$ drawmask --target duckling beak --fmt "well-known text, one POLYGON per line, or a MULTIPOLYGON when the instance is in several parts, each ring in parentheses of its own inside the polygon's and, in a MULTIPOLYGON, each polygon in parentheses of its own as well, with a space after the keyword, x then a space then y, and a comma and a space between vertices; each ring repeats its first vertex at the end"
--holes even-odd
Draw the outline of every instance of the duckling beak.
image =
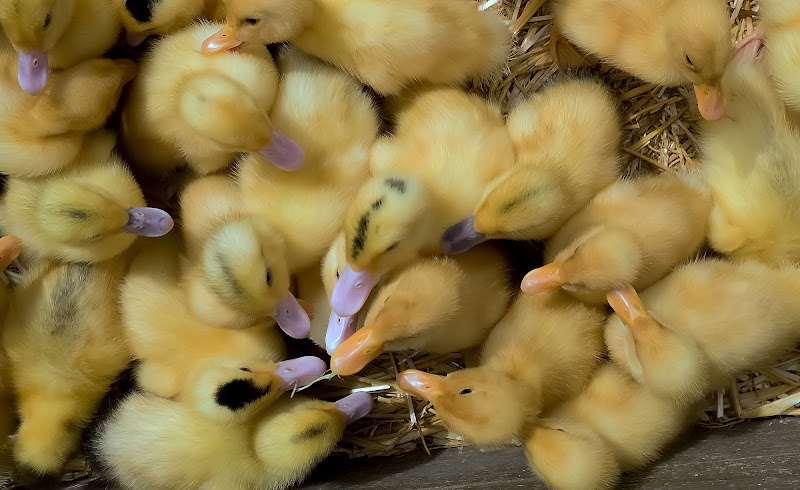
POLYGON ((287 294, 277 307, 277 311, 273 316, 281 329, 289 336, 296 339, 300 339, 308 337, 311 325, 309 316, 291 292, 287 292, 287 294))
POLYGON ((446 254, 454 255, 463 253, 480 244, 487 240, 486 235, 476 231, 474 227, 475 217, 470 216, 447 229, 444 233, 441 240, 441 247, 446 254))
POLYGON ((287 391, 297 387, 303 387, 313 382, 322 376, 328 368, 323 360, 313 356, 306 356, 299 358, 293 359, 277 363, 275 374, 282 379, 281 390, 287 391))
POLYGON ((235 36, 235 32, 233 28, 227 25, 213 35, 206 39, 201 46, 201 52, 205 54, 228 51, 237 47, 243 43, 235 36))
POLYGON ((358 319, 358 314, 348 317, 341 317, 332 311, 330 317, 328 327, 326 333, 326 350, 329 355, 332 355, 340 345, 343 342, 349 338, 355 333, 358 319))
POLYGON ((407 370, 398 374, 397 378, 398 386, 404 391, 410 394, 432 401, 443 393, 442 385, 445 377, 430 374, 415 370, 407 370))
POLYGON ((724 116, 726 108, 726 102, 720 85, 710 85, 702 84, 700 85, 695 85, 695 90, 699 109, 703 118, 709 121, 718 121, 724 116))
POLYGON ((336 408, 345 415, 347 425, 362 418, 370 412, 373 406, 373 401, 372 396, 364 392, 355 392, 335 402, 336 408))
POLYGON ((132 32, 126 32, 125 40, 128 45, 132 47, 138 47, 149 37, 149 33, 145 32, 134 33, 132 32))
POLYGON ((331 360, 331 370, 338 375, 343 376, 354 374, 360 371, 371 361, 377 357, 382 352, 383 346, 383 342, 378 339, 375 330, 372 328, 365 327, 355 333, 338 346, 332 355, 331 360))
POLYGON ((737 43, 735 49, 735 57, 740 59, 744 58, 755 59, 760 55, 764 46, 763 35, 761 28, 757 28, 755 32, 737 43))
POLYGON ((365 303, 371 291, 377 284, 380 276, 365 270, 356 273, 348 264, 335 285, 332 295, 332 306, 335 313, 343 317, 349 317, 354 316, 358 313, 365 303))
POLYGON ((160 209, 145 207, 133 207, 128 209, 128 222, 122 229, 128 233, 148 237, 159 237, 167 234, 174 227, 174 221, 168 213, 160 209))
POLYGON ((645 307, 641 299, 633 287, 629 286, 624 288, 608 292, 607 297, 608 303, 626 326, 630 328, 634 327, 635 323, 644 319, 651 319, 651 316, 645 307))
POLYGON ((564 285, 559 266, 555 264, 549 264, 529 272, 524 278, 521 285, 521 289, 525 294, 534 295, 545 293, 553 289, 564 285))
POLYGON ((20 51, 18 53, 18 79, 20 87, 26 92, 31 95, 35 95, 41 92, 45 88, 48 76, 48 53, 42 51, 32 50, 27 53, 20 51))
POLYGON ((258 152, 279 169, 287 171, 294 171, 298 169, 303 165, 305 158, 304 152, 300 145, 287 136, 273 130, 271 143, 258 152))
POLYGON ((10 264, 14 260, 19 256, 23 248, 23 245, 21 239, 13 235, 10 235, 0 238, 0 271, 5 270, 10 264))

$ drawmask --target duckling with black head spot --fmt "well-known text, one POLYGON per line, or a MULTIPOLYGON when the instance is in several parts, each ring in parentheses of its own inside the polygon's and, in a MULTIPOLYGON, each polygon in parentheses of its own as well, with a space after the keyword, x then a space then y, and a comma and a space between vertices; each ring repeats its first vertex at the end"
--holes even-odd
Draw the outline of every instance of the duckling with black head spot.
POLYGON ((118 4, 120 18, 126 34, 126 42, 133 47, 140 46, 150 35, 162 35, 171 34, 201 19, 216 21, 224 21, 224 3, 220 0, 115 0, 118 4))

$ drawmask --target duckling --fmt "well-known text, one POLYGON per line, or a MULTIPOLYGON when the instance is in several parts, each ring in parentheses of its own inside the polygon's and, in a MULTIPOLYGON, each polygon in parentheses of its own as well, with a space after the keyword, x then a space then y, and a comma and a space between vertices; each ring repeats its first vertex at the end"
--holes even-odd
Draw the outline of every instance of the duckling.
MULTIPOLYGON (((16 416, 14 402, 9 381, 6 375, 7 363, 4 352, 0 348, 0 472, 8 472, 11 468, 10 437, 16 429, 16 416)), ((9 235, 0 238, 0 273, 5 270, 12 261, 18 257, 22 249, 22 241, 17 237, 9 235)), ((10 288, 0 285, 0 323, 5 323, 10 288)))
POLYGON ((171 398, 180 396, 190 377, 209 359, 230 358, 264 362, 277 362, 286 356, 282 338, 271 322, 261 321, 246 329, 222 329, 201 317, 193 314, 190 308, 187 293, 180 281, 180 240, 176 237, 167 236, 156 240, 141 249, 134 261, 121 289, 121 308, 127 340, 134 355, 140 361, 136 373, 138 383, 146 390, 159 396, 171 398))
POLYGON ((494 11, 480 11, 476 4, 459 0, 350 0, 343 2, 332 0, 226 0, 227 25, 205 42, 202 49, 207 52, 229 50, 243 43, 265 44, 288 41, 304 51, 346 70, 383 95, 397 94, 405 87, 418 81, 440 84, 459 84, 470 78, 487 78, 502 69, 510 50, 510 32, 494 11))
POLYGON ((713 121, 721 119, 725 113, 726 101, 720 82, 733 55, 730 31, 731 21, 728 16, 726 3, 714 0, 557 0, 554 5, 555 22, 560 31, 571 41, 588 51, 606 60, 615 66, 649 82, 670 86, 692 83, 694 87, 700 112, 705 119, 713 121))
POLYGON ((600 310, 575 301, 558 290, 539 296, 519 295, 508 312, 492 331, 484 344, 479 367, 454 372, 444 377, 413 370, 402 371, 397 378, 400 389, 434 403, 438 415, 451 431, 478 445, 487 446, 506 444, 523 435, 538 416, 558 403, 579 394, 588 383, 603 348, 602 332, 604 315, 600 310))
POLYGON ((607 364, 599 369, 584 392, 554 409, 545 419, 541 419, 526 439, 524 447, 532 468, 551 488, 562 490, 605 489, 614 488, 622 472, 637 470, 654 461, 665 448, 690 426, 696 412, 693 404, 681 405, 655 395, 644 386, 637 383, 618 367, 612 364, 607 364))
POLYGON ((429 258, 413 264, 380 290, 365 318, 364 327, 340 344, 332 354, 331 368, 334 373, 343 376, 357 373, 383 351, 396 351, 410 349, 419 349, 435 353, 445 353, 464 350, 478 345, 485 339, 491 329, 505 313, 512 294, 509 278, 510 262, 500 249, 487 244, 457 258, 429 258))
POLYGON ((300 482, 314 466, 331 452, 347 424, 364 416, 372 408, 372 399, 367 393, 354 393, 334 403, 302 398, 283 397, 265 409, 262 402, 266 392, 270 392, 269 386, 245 365, 227 378, 209 379, 198 385, 192 403, 182 403, 142 393, 130 395, 101 427, 93 446, 110 475, 125 488, 202 488, 281 489, 300 482))
POLYGON ((199 19, 205 19, 213 21, 225 21, 224 6, 222 0, 161 0, 157 1, 127 0, 116 0, 122 25, 126 33, 126 42, 131 46, 135 47, 140 45, 151 35, 160 35, 171 34, 191 24, 199 19))
MULTIPOLYGON (((83 61, 100 57, 116 43, 121 28, 116 7, 107 0, 26 0, 24 4, 17 0, 0 0, 0 25, 18 53, 18 84, 25 92, 34 95, 42 91, 47 83, 49 69, 69 68, 83 61)), ((93 90, 90 95, 97 96, 93 90)))
POLYGON ((145 203, 142 192, 130 171, 113 151, 114 139, 112 135, 97 133, 87 143, 75 166, 60 173, 34 179, 12 178, 8 180, 6 193, 0 200, 0 223, 5 230, 21 237, 26 244, 26 255, 56 260, 97 262, 115 257, 130 247, 138 236, 155 237, 168 233, 173 228, 173 221, 169 214, 159 209, 144 207, 145 203))
POLYGON ((682 401, 694 401, 730 382, 740 372, 773 362, 800 343, 800 309, 795 298, 800 291, 800 270, 794 267, 772 268, 753 261, 731 263, 718 260, 705 260, 683 266, 642 293, 642 298, 630 287, 608 293, 609 302, 618 314, 609 319, 606 329, 606 340, 613 359, 656 394, 682 401))
POLYGON ((416 89, 409 99, 398 102, 399 110, 395 135, 379 140, 373 147, 370 163, 373 177, 363 185, 347 210, 344 223, 348 264, 334 290, 332 304, 335 312, 342 317, 350 317, 360 310, 369 294, 382 275, 393 272, 421 257, 442 254, 440 238, 447 227, 472 211, 487 186, 514 161, 513 148, 498 108, 483 99, 454 88, 428 87, 416 89))
POLYGON ((118 305, 118 286, 127 270, 128 259, 123 256, 97 264, 39 262, 28 268, 21 284, 16 287, 11 296, 8 316, 3 331, 3 343, 9 363, 9 373, 18 406, 21 423, 13 444, 14 460, 21 474, 36 477, 58 476, 65 461, 78 446, 82 428, 88 423, 106 391, 131 359, 124 337, 118 305))
POLYGON ((303 162, 302 150, 292 141, 274 130, 268 112, 275 99, 278 82, 277 70, 265 45, 251 46, 245 50, 208 57, 199 52, 201 41, 220 26, 216 24, 201 23, 186 28, 170 36, 162 38, 148 54, 140 65, 140 75, 133 84, 131 93, 123 110, 121 125, 123 146, 132 164, 146 173, 156 175, 186 165, 199 174, 213 173, 227 168, 239 153, 260 151, 273 157, 272 162, 287 170, 297 169, 303 162))
POLYGON ((461 253, 486 240, 502 238, 517 240, 543 239, 551 236, 574 214, 589 203, 592 198, 616 179, 620 138, 620 127, 615 102, 608 88, 594 79, 571 77, 554 83, 536 95, 513 108, 506 123, 516 154, 516 162, 488 185, 482 197, 469 212, 473 214, 447 229, 442 238, 442 248, 449 253, 461 253))
POLYGON ((751 42, 756 43, 766 42, 768 50, 767 58, 771 77, 777 86, 778 91, 786 104, 796 111, 800 111, 800 60, 796 57, 800 47, 800 5, 791 0, 760 0, 759 5, 759 16, 762 22, 756 29, 754 35, 744 40, 739 48, 751 42))
POLYGON ((135 77, 136 65, 130 60, 95 59, 83 62, 72 68, 52 74, 45 90, 36 97, 31 97, 20 89, 16 80, 14 53, 0 50, 0 118, 0 171, 14 176, 27 177, 40 176, 58 171, 72 164, 78 156, 89 132, 101 128, 117 105, 124 85, 135 77))
POLYGON ((522 292, 534 294, 560 287, 580 300, 605 305, 607 291, 629 285, 637 289, 645 289, 665 276, 677 265, 692 258, 704 242, 711 205, 711 199, 698 174, 681 172, 616 182, 597 195, 591 203, 567 222, 548 243, 544 253, 545 266, 531 271, 522 282, 522 292))

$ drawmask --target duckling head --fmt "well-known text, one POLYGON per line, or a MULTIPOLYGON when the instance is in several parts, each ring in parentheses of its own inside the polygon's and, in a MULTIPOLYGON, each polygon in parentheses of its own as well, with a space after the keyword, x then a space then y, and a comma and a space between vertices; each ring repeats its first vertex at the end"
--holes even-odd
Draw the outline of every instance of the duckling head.
POLYGON ((679 333, 658 321, 651 312, 646 309, 641 299, 631 286, 608 292, 608 301, 616 314, 608 320, 605 336, 612 359, 639 382, 647 385, 654 392, 666 397, 681 400, 691 399, 698 393, 705 393, 707 381, 704 375, 708 370, 706 357, 693 339, 679 333))
MULTIPOLYGON (((295 338, 305 338, 310 330, 310 318, 289 290, 290 276, 283 242, 269 230, 257 230, 252 223, 242 220, 227 223, 208 239, 202 253, 202 282, 221 304, 254 320, 271 315, 286 334, 295 338)), ((214 302, 209 303, 201 288, 190 287, 190 300, 195 311, 202 316, 213 320, 219 309, 214 302)))
POLYGON ((370 293, 382 275, 410 262, 419 256, 421 246, 429 239, 423 222, 428 202, 424 186, 416 180, 403 176, 387 176, 373 179, 363 186, 346 212, 344 225, 345 235, 345 251, 347 264, 333 291, 332 298, 333 310, 340 316, 347 317, 355 315, 365 303, 370 293))
POLYGON ((312 2, 305 0, 226 0, 226 26, 206 40, 202 47, 203 52, 209 53, 232 50, 243 43, 271 44, 288 40, 300 33, 310 19, 313 13, 312 2))
POLYGON ((16 0, 0 0, 0 23, 8 38, 18 52, 18 79, 21 88, 32 95, 39 93, 44 89, 48 75, 48 52, 55 47, 72 20, 75 8, 75 0, 27 0, 23 2, 16 0))
POLYGON ((527 439, 524 446, 526 454, 533 470, 552 488, 565 489, 603 489, 613 487, 622 472, 614 458, 614 452, 602 438, 589 429, 573 421, 556 419, 547 419, 539 422, 527 439))
POLYGON ((324 374, 327 367, 324 361, 316 357, 307 356, 275 363, 251 361, 245 362, 235 359, 211 359, 190 382, 192 386, 188 393, 193 407, 206 417, 224 421, 242 419, 269 405, 284 392, 310 384, 324 374))
POLYGON ((727 13, 725 3, 714 0, 681 0, 673 2, 669 8, 665 24, 666 45, 670 47, 673 65, 679 69, 685 79, 691 81, 694 86, 701 115, 707 120, 714 121, 721 119, 725 115, 726 104, 721 82, 726 69, 734 54, 733 46, 730 37, 730 20, 727 13))
POLYGON ((397 378, 398 386, 406 392, 432 402, 437 412, 449 429, 476 444, 489 446, 506 444, 519 437, 530 414, 523 399, 519 395, 514 381, 506 376, 481 367, 453 372, 445 377, 430 374, 415 370, 407 370, 400 373, 397 378))
POLYGON ((167 34, 175 31, 201 17, 203 13, 204 0, 172 0, 168 1, 152 0, 117 0, 120 2, 119 15, 126 32, 126 40, 129 45, 135 47, 140 45, 151 35, 167 34))

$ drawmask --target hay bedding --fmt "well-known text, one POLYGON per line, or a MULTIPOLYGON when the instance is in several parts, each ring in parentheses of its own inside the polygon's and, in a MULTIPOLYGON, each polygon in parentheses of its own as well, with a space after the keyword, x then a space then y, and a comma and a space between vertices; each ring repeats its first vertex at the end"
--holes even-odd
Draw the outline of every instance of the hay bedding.
MULTIPOLYGON (((465 367, 468 363, 463 353, 436 355, 418 352, 383 354, 356 376, 321 380, 307 390, 307 394, 324 398, 338 398, 356 390, 372 392, 376 397, 375 409, 363 419, 349 426, 336 452, 345 453, 354 458, 368 456, 391 456, 417 450, 430 450, 467 445, 445 428, 431 403, 403 394, 395 383, 395 374, 405 369, 424 369, 439 374, 446 374, 465 367)), ((691 168, 700 164, 696 122, 700 120, 692 90, 683 87, 666 88, 643 82, 608 66, 600 65, 599 73, 615 90, 620 100, 623 120, 623 168, 627 175, 691 168)), ((505 113, 520 100, 540 89, 548 80, 559 72, 549 53, 549 42, 553 19, 547 0, 481 0, 485 7, 501 9, 516 34, 507 72, 497 80, 472 89, 499 104, 505 113)), ((780 362, 740 376, 726 389, 710 397, 706 406, 698 415, 698 424, 710 427, 725 427, 750 419, 782 415, 800 416, 800 350, 796 350, 780 362)), ((753 32, 758 10, 757 0, 733 0, 728 2, 733 25, 731 38, 738 41, 753 32)), ((67 464, 64 482, 82 480, 90 474, 82 457, 78 457, 67 464)), ((13 483, 0 477, 0 489, 16 488, 13 483)), ((20 271, 13 266, 7 273, 11 281, 20 271)), ((122 390, 117 390, 110 398, 122 396, 122 390)))

